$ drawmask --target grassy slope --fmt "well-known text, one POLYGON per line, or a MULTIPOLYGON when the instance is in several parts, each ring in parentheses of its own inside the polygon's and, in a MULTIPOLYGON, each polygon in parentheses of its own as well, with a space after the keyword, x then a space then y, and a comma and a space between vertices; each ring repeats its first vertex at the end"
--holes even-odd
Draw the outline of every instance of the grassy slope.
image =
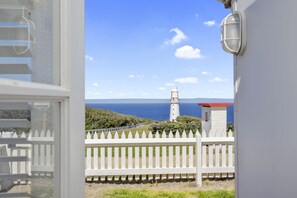
POLYGON ((86 107, 86 130, 95 129, 109 128, 113 128, 125 126, 134 125, 142 123, 150 123, 154 121, 147 119, 139 118, 135 116, 126 115, 113 112, 114 111, 86 107))

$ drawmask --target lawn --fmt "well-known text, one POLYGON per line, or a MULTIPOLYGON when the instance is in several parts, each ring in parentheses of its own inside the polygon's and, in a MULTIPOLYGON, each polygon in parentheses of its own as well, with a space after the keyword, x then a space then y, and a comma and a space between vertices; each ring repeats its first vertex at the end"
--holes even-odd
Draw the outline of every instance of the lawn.
POLYGON ((175 192, 169 191, 147 190, 139 190, 119 189, 115 189, 113 190, 109 190, 105 192, 105 198, 235 198, 235 191, 233 190, 217 190, 197 191, 173 191, 175 192))

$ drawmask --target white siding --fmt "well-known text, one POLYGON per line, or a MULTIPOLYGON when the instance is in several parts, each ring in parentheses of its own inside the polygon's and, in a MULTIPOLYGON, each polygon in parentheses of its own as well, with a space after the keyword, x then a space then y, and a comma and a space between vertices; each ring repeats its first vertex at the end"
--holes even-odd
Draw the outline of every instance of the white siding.
POLYGON ((215 131, 219 131, 221 132, 226 131, 227 118, 226 107, 211 107, 211 129, 215 131))
POLYGON ((238 10, 244 12, 246 16, 247 26, 247 47, 243 56, 235 57, 235 119, 237 146, 237 160, 238 170, 236 174, 237 182, 237 197, 244 198, 260 198, 267 197, 272 198, 281 197, 296 198, 297 190, 296 185, 297 171, 296 173, 297 161, 296 155, 297 147, 297 93, 296 89, 297 79, 297 11, 297 0, 287 0, 283 1, 275 0, 246 0, 244 1, 238 1, 238 10))

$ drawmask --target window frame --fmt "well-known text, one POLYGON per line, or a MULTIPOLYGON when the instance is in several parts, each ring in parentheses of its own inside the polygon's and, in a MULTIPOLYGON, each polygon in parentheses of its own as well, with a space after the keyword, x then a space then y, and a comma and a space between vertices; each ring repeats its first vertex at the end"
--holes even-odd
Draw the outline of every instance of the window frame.
MULTIPOLYGON (((84 62, 84 0, 78 0, 74 1, 68 0, 59 0, 59 11, 60 15, 59 20, 59 45, 55 44, 54 51, 59 52, 59 75, 60 81, 59 85, 53 85, 31 82, 20 81, 11 79, 6 79, 0 78, 0 101, 11 100, 16 101, 33 100, 60 101, 60 106, 60 150, 55 158, 59 160, 59 167, 57 167, 60 177, 60 181, 55 188, 59 190, 57 197, 84 197, 84 132, 84 62), (75 48, 73 48, 73 44, 75 40, 75 48), (77 160, 82 161, 79 164, 77 160)), ((53 19, 57 20, 57 16, 53 19)))

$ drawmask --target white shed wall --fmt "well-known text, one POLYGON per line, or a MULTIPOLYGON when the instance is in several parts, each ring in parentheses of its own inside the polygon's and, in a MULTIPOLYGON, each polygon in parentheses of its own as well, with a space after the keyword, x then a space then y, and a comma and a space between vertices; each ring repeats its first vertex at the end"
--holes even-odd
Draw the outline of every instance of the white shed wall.
POLYGON ((211 126, 212 130, 216 131, 220 131, 221 132, 226 131, 227 120, 227 116, 226 107, 211 107, 211 126))
POLYGON ((244 198, 262 198, 266 197, 273 198, 282 197, 291 198, 296 197, 297 193, 296 183, 297 173, 296 169, 297 163, 296 153, 297 149, 297 93, 296 89, 297 81, 297 11, 297 0, 246 0, 244 1, 238 0, 238 10, 245 13, 247 21, 247 47, 243 56, 235 57, 235 119, 237 146, 237 197, 244 198))

